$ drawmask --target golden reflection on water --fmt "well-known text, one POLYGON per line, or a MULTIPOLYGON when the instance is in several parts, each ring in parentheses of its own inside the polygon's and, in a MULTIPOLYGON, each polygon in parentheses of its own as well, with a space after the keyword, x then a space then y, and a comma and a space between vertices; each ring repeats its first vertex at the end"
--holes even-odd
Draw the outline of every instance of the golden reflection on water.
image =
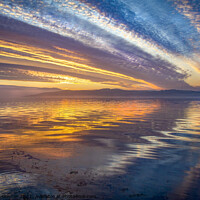
MULTIPOLYGON (((142 120, 147 114, 151 113, 157 109, 159 109, 159 102, 151 102, 151 106, 145 102, 129 101, 121 101, 123 102, 116 101, 112 102, 100 101, 89 101, 73 100, 63 100, 59 101, 41 101, 32 103, 26 102, 20 102, 9 105, 5 105, 2 107, 0 116, 2 125, 0 130, 3 140, 0 144, 1 149, 29 147, 29 151, 34 149, 38 153, 59 157, 68 156, 69 152, 65 156, 57 150, 45 147, 46 148, 39 147, 35 148, 39 142, 41 144, 49 141, 72 142, 72 141, 76 142, 81 140, 79 136, 83 130, 85 135, 87 130, 111 129, 114 126, 119 126, 113 123, 129 118, 133 119, 136 118, 142 120)), ((125 121, 122 123, 131 123, 125 121)))
MULTIPOLYGON (((103 100, 85 100, 71 99, 69 100, 42 100, 32 101, 26 100, 14 102, 2 102, 0 108, 0 150, 1 148, 0 159, 15 165, 25 172, 42 176, 36 180, 42 179, 42 182, 53 182, 54 188, 57 185, 66 187, 67 182, 63 177, 76 182, 76 180, 71 180, 71 176, 66 177, 66 174, 69 174, 70 169, 79 168, 79 176, 88 176, 88 169, 92 168, 100 177, 106 170, 108 174, 116 173, 116 169, 122 167, 127 164, 128 159, 134 157, 125 151, 121 154, 117 155, 115 142, 116 138, 112 138, 112 133, 113 129, 123 131, 124 127, 120 128, 121 124, 126 125, 135 124, 134 119, 143 121, 147 115, 152 113, 160 108, 160 101, 123 101, 117 100, 113 101, 103 100), (102 131, 102 135, 107 135, 108 139, 98 138, 99 133, 93 131, 102 131), (90 141, 87 136, 92 135, 97 137, 90 141)), ((7 191, 12 188, 17 184, 23 187, 30 185, 34 185, 34 177, 30 176, 27 181, 26 175, 16 172, 11 175, 3 174, 0 177, 0 186, 3 186, 1 191, 7 191)), ((6 171, 10 172, 9 166, 6 171)))
MULTIPOLYGON (((0 103, 0 161, 6 164, 1 166, 3 170, 8 172, 8 174, 0 174, 0 192, 3 190, 8 190, 18 184, 22 187, 29 185, 33 186, 39 182, 45 185, 50 185, 54 188, 59 187, 63 191, 71 185, 76 188, 80 189, 78 181, 83 179, 94 183, 105 177, 112 177, 112 175, 127 174, 126 170, 129 165, 134 166, 141 159, 151 160, 148 166, 141 164, 140 169, 145 175, 150 169, 154 180, 157 175, 156 169, 159 168, 165 175, 166 165, 169 172, 178 175, 183 177, 183 182, 174 188, 173 194, 182 191, 187 191, 189 187, 192 187, 193 179, 197 179, 195 174, 199 169, 199 160, 190 156, 199 149, 200 135, 200 106, 199 102, 158 100, 122 100, 92 99, 78 99, 34 100, 27 99, 0 103), (183 168, 188 163, 184 161, 186 155, 187 160, 196 159, 196 164, 189 167, 183 168), (25 172, 12 172, 13 165, 18 167, 25 172), (172 167, 177 165, 182 172, 177 171, 172 167), (176 151, 183 152, 184 160, 180 162, 182 155, 176 151), (30 175, 26 177, 26 172, 30 175)), ((140 180, 143 176, 137 174, 137 169, 134 175, 140 180)), ((146 182, 151 182, 147 175, 146 182)))

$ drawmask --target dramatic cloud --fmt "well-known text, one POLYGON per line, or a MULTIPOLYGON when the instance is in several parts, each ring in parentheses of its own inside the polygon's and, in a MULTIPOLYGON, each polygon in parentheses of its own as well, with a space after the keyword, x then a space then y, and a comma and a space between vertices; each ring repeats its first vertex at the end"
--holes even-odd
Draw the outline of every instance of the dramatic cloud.
POLYGON ((200 57, 199 53, 200 43, 200 36, 199 3, 191 1, 154 0, 150 1, 146 0, 107 0, 101 1, 95 0, 81 0, 77 1, 73 0, 66 1, 62 0, 46 0, 42 1, 36 0, 28 0, 24 1, 18 0, 2 0, 0 4, 1 9, 0 24, 0 57, 1 61, 0 70, 0 83, 6 85, 10 80, 14 81, 15 85, 25 85, 29 82, 37 82, 37 87, 41 86, 77 89, 93 89, 107 87, 113 88, 136 89, 199 89, 200 85, 200 57))

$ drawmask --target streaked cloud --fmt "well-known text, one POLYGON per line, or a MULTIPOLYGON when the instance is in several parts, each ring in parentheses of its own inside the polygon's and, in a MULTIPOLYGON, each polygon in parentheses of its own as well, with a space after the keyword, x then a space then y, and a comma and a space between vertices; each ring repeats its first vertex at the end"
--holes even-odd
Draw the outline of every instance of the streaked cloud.
POLYGON ((1 63, 4 64, 16 65, 10 72, 4 68, 1 75, 1 80, 17 80, 22 81, 27 80, 41 82, 54 82, 56 87, 65 88, 73 87, 79 89, 80 84, 86 89, 89 84, 91 88, 116 87, 127 89, 197 89, 200 85, 199 54, 199 50, 198 9, 195 10, 195 4, 185 1, 166 1, 154 0, 150 2, 146 0, 140 1, 119 0, 111 1, 72 0, 66 1, 61 0, 55 1, 37 1, 2 0, 0 5, 1 9, 0 25, 1 29, 0 40, 0 49, 1 63), (20 66, 27 66, 27 69, 17 68, 20 66), (184 7, 184 13, 179 11, 184 7), (33 67, 30 71, 29 67, 33 67))

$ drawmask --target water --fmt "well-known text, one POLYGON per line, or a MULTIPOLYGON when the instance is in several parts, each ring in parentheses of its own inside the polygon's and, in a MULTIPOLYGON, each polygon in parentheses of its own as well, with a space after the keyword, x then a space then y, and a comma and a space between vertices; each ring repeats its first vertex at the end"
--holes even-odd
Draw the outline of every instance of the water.
POLYGON ((147 99, 143 100, 123 99, 44 99, 37 100, 29 99, 17 99, 19 100, 1 101, 0 105, 0 199, 129 199, 200 199, 200 101, 147 99))

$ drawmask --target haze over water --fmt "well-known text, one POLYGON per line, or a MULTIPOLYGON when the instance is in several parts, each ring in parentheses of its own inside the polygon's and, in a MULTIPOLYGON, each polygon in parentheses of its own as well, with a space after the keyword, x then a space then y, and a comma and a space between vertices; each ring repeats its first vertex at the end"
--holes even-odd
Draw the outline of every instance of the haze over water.
POLYGON ((200 101, 156 99, 135 100, 131 99, 31 99, 0 101, 0 191, 1 199, 21 199, 25 196, 31 198, 39 199, 49 197, 53 199, 57 195, 61 195, 63 199, 165 199, 200 199, 200 194, 199 190, 200 184, 200 101))

